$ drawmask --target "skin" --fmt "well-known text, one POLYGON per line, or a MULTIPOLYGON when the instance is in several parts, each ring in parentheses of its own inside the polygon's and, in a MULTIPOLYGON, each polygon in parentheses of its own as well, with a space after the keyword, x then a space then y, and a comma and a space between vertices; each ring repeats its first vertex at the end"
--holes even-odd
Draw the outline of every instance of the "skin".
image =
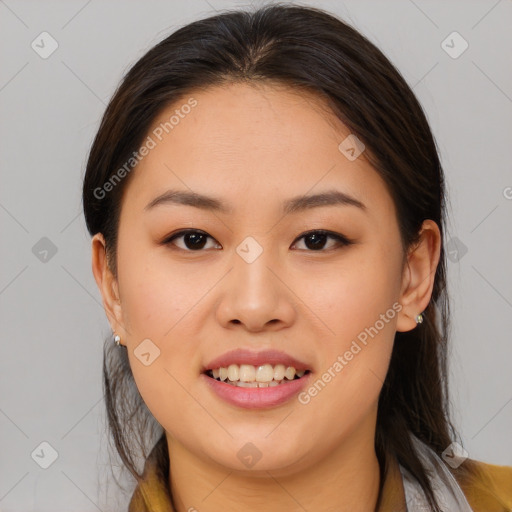
MULTIPOLYGON (((366 160, 364 152, 352 162, 337 147, 350 132, 316 97, 273 84, 258 85, 234 84, 193 93, 198 104, 142 161, 132 175, 123 196, 117 253, 118 275, 114 276, 106 263, 104 238, 98 233, 92 240, 92 268, 112 327, 127 348, 136 384, 147 406, 167 433, 171 466, 170 483, 178 512, 194 508, 201 512, 244 511, 373 511, 377 500, 380 475, 374 444, 378 398, 389 364, 395 332, 418 328, 414 318, 429 304, 440 251, 440 231, 430 219, 423 223, 420 243, 407 254, 403 253, 394 204, 382 179, 366 160), (373 324, 396 302, 403 307, 333 379, 305 406, 294 399, 282 405, 262 410, 247 410, 225 403, 207 388, 199 377, 203 363, 237 347, 259 350, 276 347, 309 364, 316 380, 343 355, 360 332, 373 324), (282 216, 282 203, 289 197, 333 188, 350 194, 366 205, 366 212, 352 206, 323 206, 282 216), (232 208, 231 214, 203 210, 186 205, 166 204, 144 211, 147 204, 170 187, 218 197, 232 208), (183 236, 167 246, 161 242, 173 232, 194 227, 211 236, 201 253, 187 247, 183 236), (301 235, 313 229, 328 229, 354 240, 353 245, 341 246, 328 237, 323 248, 314 250, 301 235), (250 235, 262 246, 263 253, 250 265, 236 253, 237 246, 250 235), (147 367, 133 353, 142 340, 150 338, 161 354, 147 367), (237 452, 249 441, 263 454, 250 470, 238 459, 237 452)), ((166 120, 179 107, 178 103, 162 112, 153 127, 166 120)))

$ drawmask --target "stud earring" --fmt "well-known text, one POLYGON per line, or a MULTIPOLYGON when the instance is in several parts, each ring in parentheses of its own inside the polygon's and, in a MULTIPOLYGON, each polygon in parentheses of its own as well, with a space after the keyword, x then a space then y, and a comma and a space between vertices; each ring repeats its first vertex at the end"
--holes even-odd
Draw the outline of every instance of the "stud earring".
POLYGON ((415 319, 417 324, 421 324, 423 321, 423 317, 421 313, 417 315, 415 319))
POLYGON ((120 346, 120 342, 121 340, 120 336, 114 333, 114 342, 118 347, 120 346))

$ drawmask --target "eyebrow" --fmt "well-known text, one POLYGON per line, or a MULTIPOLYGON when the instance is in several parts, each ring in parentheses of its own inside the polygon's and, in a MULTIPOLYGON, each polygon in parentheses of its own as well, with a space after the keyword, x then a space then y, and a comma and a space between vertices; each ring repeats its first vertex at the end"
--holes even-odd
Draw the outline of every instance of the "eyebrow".
MULTIPOLYGON (((338 190, 333 189, 324 192, 312 195, 303 195, 294 197, 287 200, 283 203, 283 214, 289 214, 317 207, 328 206, 354 206, 366 212, 367 207, 361 201, 345 193, 338 190)), ((188 191, 180 190, 168 190, 154 199, 145 206, 144 210, 150 210, 159 205, 172 204, 177 204, 190 206, 205 210, 208 210, 228 214, 232 213, 232 209, 227 206, 220 200, 216 198, 188 191)))

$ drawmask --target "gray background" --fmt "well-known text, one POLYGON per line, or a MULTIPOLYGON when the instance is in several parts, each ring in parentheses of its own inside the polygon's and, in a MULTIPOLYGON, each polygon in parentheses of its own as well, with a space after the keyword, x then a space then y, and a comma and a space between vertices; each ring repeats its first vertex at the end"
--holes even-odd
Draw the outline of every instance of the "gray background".
MULTIPOLYGON (((123 496, 110 479, 101 385, 102 343, 109 329, 90 268, 90 239, 86 231, 81 210, 80 186, 88 151, 106 104, 123 74, 147 50, 177 27, 221 9, 249 4, 216 0, 121 2, 93 0, 58 2, 0 0, 0 129, 1 155, 0 224, 1 228, 0 309, 2 348, 0 363, 0 511, 113 511, 125 508, 129 495, 123 496), (49 32, 60 46, 51 56, 44 60, 30 46, 43 30, 49 32), (59 455, 47 470, 39 466, 52 452, 42 442, 47 441, 59 455), (58 252, 42 252, 48 245, 47 236, 58 252)), ((512 236, 512 166, 510 158, 512 127, 512 1, 316 1, 308 3, 338 14, 369 37, 400 70, 424 106, 436 138, 447 178, 451 206, 449 231, 445 241, 456 249, 448 266, 453 308, 452 393, 456 423, 471 458, 512 466, 512 342, 512 236), (441 42, 455 30, 469 43, 469 48, 455 60, 444 51, 441 42)))

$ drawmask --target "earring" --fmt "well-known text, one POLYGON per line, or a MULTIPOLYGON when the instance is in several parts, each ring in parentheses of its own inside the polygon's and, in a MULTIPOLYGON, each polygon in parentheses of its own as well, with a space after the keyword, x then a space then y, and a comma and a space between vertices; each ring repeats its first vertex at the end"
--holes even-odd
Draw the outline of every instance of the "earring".
POLYGON ((417 315, 415 319, 417 324, 421 324, 423 321, 423 317, 421 313, 417 315))
POLYGON ((120 336, 114 333, 114 342, 118 347, 120 346, 120 342, 121 340, 120 336))

